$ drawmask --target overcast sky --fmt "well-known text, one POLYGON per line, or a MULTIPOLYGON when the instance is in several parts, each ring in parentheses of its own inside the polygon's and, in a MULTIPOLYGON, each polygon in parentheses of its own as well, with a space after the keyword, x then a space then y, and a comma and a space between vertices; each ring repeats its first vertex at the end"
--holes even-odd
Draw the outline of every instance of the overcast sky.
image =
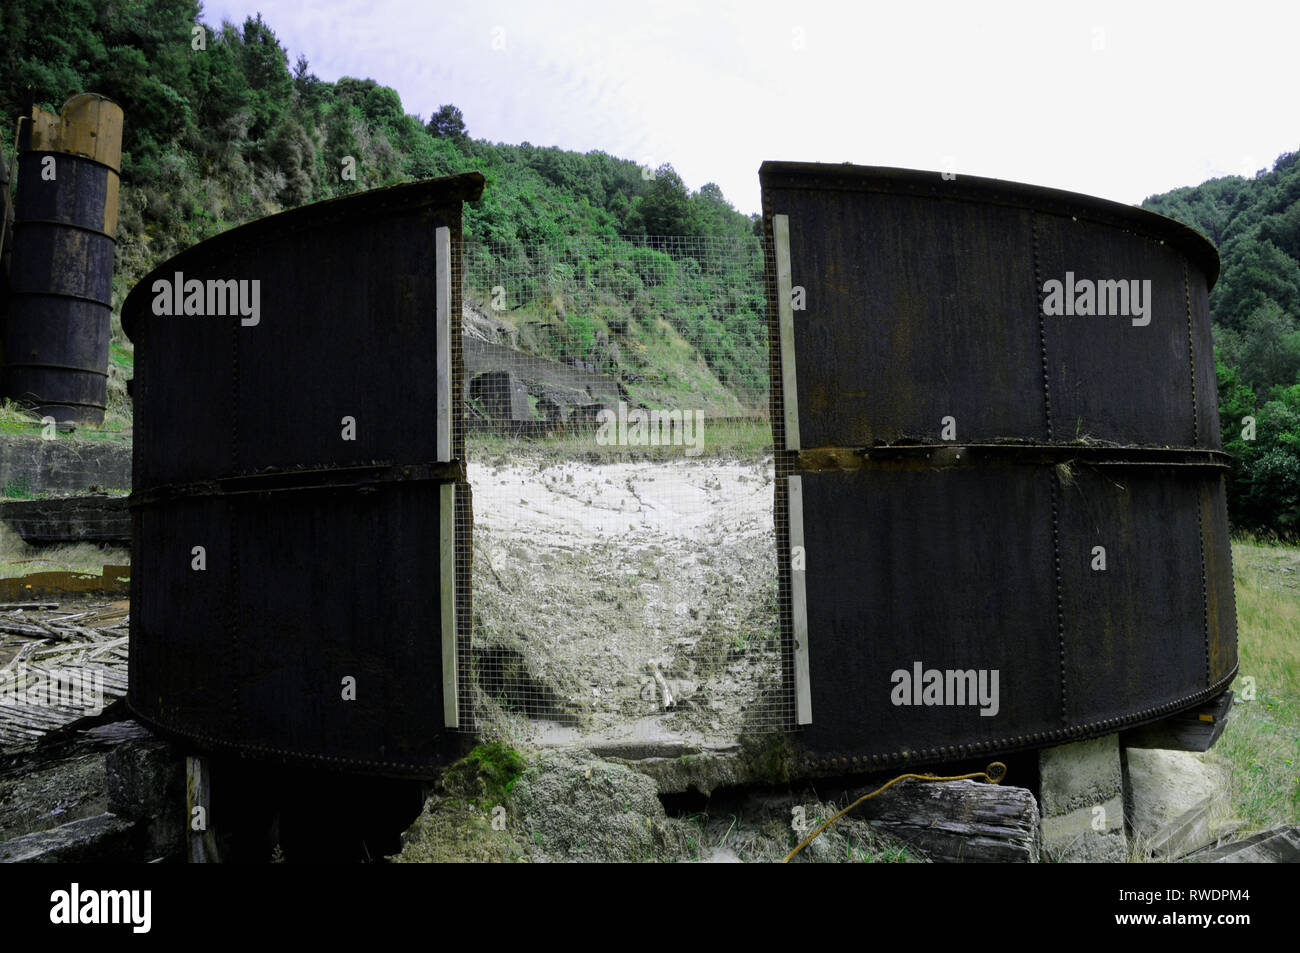
POLYGON ((743 213, 761 210, 757 169, 764 159, 858 163, 956 172, 1062 188, 1136 205, 1151 193, 1271 166, 1277 154, 1300 149, 1299 3, 1290 2, 1144 3, 1138 0, 1081 4, 945 2, 689 2, 685 0, 477 0, 467 3, 398 0, 204 0, 203 20, 211 25, 261 12, 295 62, 301 52, 321 79, 372 78, 399 91, 406 111, 427 118, 444 102, 460 107, 472 138, 606 152, 653 166, 669 161, 693 191, 713 180, 743 213))

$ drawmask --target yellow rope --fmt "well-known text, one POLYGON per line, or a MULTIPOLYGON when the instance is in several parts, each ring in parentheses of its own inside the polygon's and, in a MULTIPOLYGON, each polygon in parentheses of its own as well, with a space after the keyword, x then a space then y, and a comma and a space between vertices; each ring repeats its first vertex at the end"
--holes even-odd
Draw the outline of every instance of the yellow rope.
POLYGON ((845 808, 837 813, 822 824, 785 856, 782 863, 787 863, 836 820, 860 804, 880 794, 896 783, 909 778, 925 781, 948 781, 981 778, 993 784, 997 784, 1006 777, 1007 768, 1003 762, 991 762, 984 771, 954 776, 943 776, 912 774, 904 774, 894 778, 876 790, 861 797, 845 808))

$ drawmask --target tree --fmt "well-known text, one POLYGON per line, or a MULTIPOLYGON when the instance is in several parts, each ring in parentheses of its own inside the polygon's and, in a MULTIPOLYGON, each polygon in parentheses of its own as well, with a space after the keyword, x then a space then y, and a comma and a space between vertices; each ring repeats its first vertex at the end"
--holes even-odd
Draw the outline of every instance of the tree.
POLYGON ((288 68, 288 56, 271 29, 258 15, 244 22, 241 45, 237 48, 237 58, 249 89, 248 95, 253 117, 250 135, 256 140, 269 134, 285 114, 290 104, 294 84, 288 68))
POLYGON ((695 218, 689 195, 682 180, 669 163, 660 166, 637 207, 644 229, 644 234, 670 236, 695 234, 695 218))
POLYGON ((450 139, 454 142, 462 142, 468 139, 468 135, 461 110, 452 104, 443 104, 439 109, 430 119, 426 126, 427 131, 434 137, 450 139))

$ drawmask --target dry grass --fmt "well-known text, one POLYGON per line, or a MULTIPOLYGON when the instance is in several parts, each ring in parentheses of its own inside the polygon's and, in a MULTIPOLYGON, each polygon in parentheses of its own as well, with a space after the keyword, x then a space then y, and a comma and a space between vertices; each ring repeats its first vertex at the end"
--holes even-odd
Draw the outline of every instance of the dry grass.
POLYGON ((55 547, 34 547, 27 544, 5 524, 0 523, 0 578, 11 578, 39 572, 66 571, 99 575, 105 564, 125 565, 130 563, 129 550, 86 543, 55 547))

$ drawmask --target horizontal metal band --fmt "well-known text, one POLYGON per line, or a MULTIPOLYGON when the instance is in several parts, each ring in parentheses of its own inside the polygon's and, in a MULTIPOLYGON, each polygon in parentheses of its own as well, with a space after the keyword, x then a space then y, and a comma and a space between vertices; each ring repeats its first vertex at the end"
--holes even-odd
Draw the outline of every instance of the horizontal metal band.
POLYGON ((875 753, 868 750, 805 751, 796 761, 804 771, 811 773, 842 772, 846 773, 888 769, 894 769, 899 765, 912 765, 971 759, 1032 749, 1039 749, 1104 736, 1158 721, 1215 697, 1230 687, 1238 672, 1238 666, 1234 665, 1230 672, 1206 688, 1169 702, 1103 720, 1084 722, 1057 729, 1033 732, 986 741, 956 741, 950 745, 875 753))
MULTIPOLYGON (((431 779, 443 774, 443 764, 455 759, 450 757, 433 762, 366 760, 292 750, 216 737, 203 732, 172 724, 132 703, 128 694, 127 706, 138 720, 164 737, 196 743, 217 753, 228 752, 291 764, 331 768, 381 777, 431 779)), ((454 739, 457 734, 453 731, 448 734, 454 739)))
MULTIPOLYGON (((33 298, 42 297, 58 299, 79 301, 94 305, 111 314, 111 302, 84 295, 46 290, 26 290, 19 288, 10 288, 10 301, 20 298, 33 298)), ((11 303, 10 314, 13 315, 13 308, 11 303)))
POLYGON ((14 362, 5 364, 6 369, 10 371, 21 369, 47 369, 62 370, 94 376, 108 377, 108 372, 72 365, 45 363, 14 362))
POLYGON ((34 225, 74 230, 84 232, 104 238, 112 244, 116 244, 115 236, 101 229, 66 221, 42 219, 14 219, 13 226, 16 232, 19 229, 34 225))
POLYGON ((31 405, 38 407, 79 407, 102 411, 106 410, 106 405, 93 402, 58 400, 43 398, 29 394, 14 396, 10 395, 12 399, 19 403, 31 405))
POLYGON ((327 490, 380 488, 379 486, 422 483, 442 484, 466 481, 464 460, 454 460, 446 463, 400 464, 378 464, 369 466, 324 468, 256 473, 187 484, 166 485, 133 492, 128 499, 128 507, 138 508, 180 499, 327 490))
MULTIPOLYGON (((42 149, 28 149, 17 151, 18 161, 27 156, 53 156, 60 159, 73 160, 102 168, 108 171, 112 176, 120 179, 120 169, 92 157, 77 153, 73 153, 56 150, 42 149)), ((16 167, 19 162, 14 162, 16 167)))
POLYGON ((1128 468, 1195 468, 1226 471, 1232 458, 1221 451, 1187 448, 1103 446, 1078 444, 1008 444, 920 444, 876 446, 864 448, 827 447, 805 450, 793 456, 792 464, 798 472, 810 473, 841 470, 876 469, 912 469, 925 470, 970 467, 1069 465, 1128 468))

